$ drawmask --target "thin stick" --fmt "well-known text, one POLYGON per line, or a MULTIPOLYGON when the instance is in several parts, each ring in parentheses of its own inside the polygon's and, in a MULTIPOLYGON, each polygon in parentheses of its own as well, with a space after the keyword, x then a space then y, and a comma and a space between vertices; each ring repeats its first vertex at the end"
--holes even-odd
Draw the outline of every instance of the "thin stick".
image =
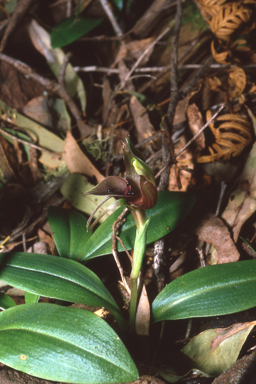
POLYGON ((129 294, 131 294, 130 288, 129 287, 127 283, 123 273, 123 269, 121 266, 118 256, 116 248, 116 233, 120 226, 123 224, 124 220, 123 218, 126 213, 128 209, 129 208, 125 208, 122 213, 121 213, 113 224, 112 227, 112 236, 111 234, 112 242, 112 253, 117 266, 120 274, 123 285, 126 289, 129 294))
POLYGON ((109 19, 115 32, 118 37, 120 37, 124 34, 123 33, 121 29, 116 21, 116 20, 107 1, 108 0, 100 0, 100 2, 109 19))
POLYGON ((119 242, 123 248, 127 255, 131 263, 132 266, 133 261, 132 257, 128 251, 120 237, 119 238, 116 234, 116 238, 119 242))
MULTIPOLYGON (((89 225, 92 230, 95 225, 97 221, 97 218, 94 223, 90 226, 90 223, 93 217, 97 211, 105 202, 111 198, 110 196, 107 196, 94 210, 91 214, 87 222, 86 228, 88 232, 89 225)), ((86 192, 82 195, 84 196, 88 193, 86 192)))
POLYGON ((0 128, 0 133, 1 133, 6 136, 12 138, 13 140, 17 140, 17 141, 29 146, 38 150, 50 153, 58 154, 62 155, 60 153, 48 150, 49 149, 44 148, 30 142, 24 140, 20 138, 5 131, 4 129, 0 128))
POLYGON ((194 137, 190 140, 189 141, 181 150, 178 154, 175 155, 173 159, 175 160, 178 156, 188 148, 191 144, 204 130, 204 129, 208 127, 210 123, 214 120, 225 106, 224 103, 218 110, 211 118, 198 132, 194 137))
POLYGON ((122 89, 127 81, 128 81, 134 71, 139 65, 144 58, 151 49, 155 46, 157 42, 163 38, 170 30, 169 26, 168 28, 165 29, 163 33, 158 36, 155 41, 150 44, 145 50, 142 54, 137 60, 131 69, 127 74, 120 87, 122 89))
POLYGON ((85 125, 83 121, 82 116, 76 104, 67 92, 65 88, 60 84, 56 82, 50 80, 34 72, 31 67, 24 63, 19 60, 17 60, 4 54, 0 53, 0 60, 4 61, 10 64, 19 71, 25 75, 27 75, 36 81, 43 86, 49 91, 55 93, 66 102, 72 114, 76 120, 78 127, 80 127, 87 136, 91 134, 92 130, 85 125))

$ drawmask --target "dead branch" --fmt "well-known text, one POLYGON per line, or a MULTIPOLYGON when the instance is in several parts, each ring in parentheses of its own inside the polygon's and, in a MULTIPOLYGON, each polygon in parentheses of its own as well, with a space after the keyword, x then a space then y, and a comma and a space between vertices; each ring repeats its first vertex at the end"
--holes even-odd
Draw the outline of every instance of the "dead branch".
POLYGON ((0 54, 0 59, 12 65, 19 71, 25 75, 28 76, 36 81, 46 88, 49 92, 53 92, 55 93, 66 102, 72 114, 76 120, 78 127, 88 136, 93 133, 94 130, 83 123, 82 116, 78 108, 73 100, 62 85, 56 82, 50 80, 40 75, 33 71, 31 67, 24 63, 20 61, 1 53, 0 54))

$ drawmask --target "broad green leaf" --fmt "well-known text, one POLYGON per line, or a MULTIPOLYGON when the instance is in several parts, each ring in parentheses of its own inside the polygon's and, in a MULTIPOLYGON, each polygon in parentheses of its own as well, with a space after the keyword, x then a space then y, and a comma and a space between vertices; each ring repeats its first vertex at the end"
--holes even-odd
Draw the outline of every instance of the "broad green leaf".
POLYGON ((0 360, 3 364, 40 378, 61 382, 82 384, 115 383, 131 382, 138 379, 138 371, 127 350, 118 336, 106 322, 92 313, 81 309, 58 306, 53 304, 38 303, 17 306, 1 313, 0 318, 0 360))
POLYGON ((86 231, 87 218, 78 212, 53 206, 48 208, 48 218, 53 235, 54 240, 58 251, 60 256, 77 260, 79 260, 80 254, 82 253, 85 246, 92 233, 91 231, 86 231))
POLYGON ((13 124, 21 128, 31 136, 35 140, 36 144, 53 152, 51 153, 43 151, 41 156, 39 160, 43 164, 48 167, 52 169, 59 168, 65 164, 60 155, 64 149, 64 141, 54 134, 47 129, 30 119, 22 115, 15 110, 11 108, 6 104, 0 100, 0 108, 4 111, 6 115, 9 119, 13 120, 13 124))
MULTIPOLYGON (((94 186, 86 181, 84 176, 79 174, 71 174, 65 182, 61 188, 61 192, 66 199, 77 209, 89 215, 91 215, 97 207, 105 198, 105 196, 101 196, 85 195, 84 197, 84 193, 92 189, 94 186)), ((104 210, 111 204, 116 200, 111 198, 96 212, 95 217, 96 218, 101 215, 104 210)), ((103 222, 105 218, 102 218, 99 222, 103 222)))
POLYGON ((0 254, 0 279, 5 282, 13 286, 26 291, 46 297, 67 301, 97 306, 103 306, 109 309, 113 313, 122 328, 123 323, 122 315, 119 308, 113 298, 98 277, 91 271, 76 261, 55 256, 29 253, 15 252, 0 254))
POLYGON ((51 44, 53 49, 62 47, 72 43, 86 34, 98 26, 103 20, 103 18, 93 19, 86 18, 82 17, 73 16, 63 21, 53 28, 51 35, 51 44))
POLYGON ((159 321, 211 316, 223 315, 242 311, 256 306, 256 260, 250 260, 231 263, 208 266, 188 273, 175 280, 166 286, 156 298, 153 303, 152 309, 155 322, 159 321))
MULTIPOLYGON (((151 219, 147 231, 147 244, 151 243, 161 238, 171 232, 187 215, 191 210, 195 201, 195 196, 182 192, 159 192, 159 196, 157 204, 153 208, 146 211, 146 218, 151 219)), ((120 208, 101 224, 87 242, 86 246, 80 260, 85 261, 102 255, 111 254, 112 250, 112 242, 111 238, 112 230, 112 225, 121 213, 124 208, 120 208)), ((124 244, 127 249, 133 249, 136 231, 136 226, 133 218, 131 214, 129 214, 125 223, 122 228, 121 234, 121 238, 124 244)), ((118 242, 118 250, 121 251, 123 250, 118 242)))
POLYGON ((26 304, 37 303, 39 300, 40 299, 40 295, 34 294, 35 293, 25 292, 25 302, 26 304))
POLYGON ((197 368, 206 373, 213 376, 218 376, 232 366, 237 359, 241 349, 251 331, 255 325, 256 321, 251 322, 236 324, 228 328, 210 329, 203 332, 193 338, 181 351, 192 361, 193 368, 197 368))
POLYGON ((1 310, 5 310, 14 306, 16 306, 16 304, 13 299, 9 296, 3 293, 0 293, 0 308, 1 310))

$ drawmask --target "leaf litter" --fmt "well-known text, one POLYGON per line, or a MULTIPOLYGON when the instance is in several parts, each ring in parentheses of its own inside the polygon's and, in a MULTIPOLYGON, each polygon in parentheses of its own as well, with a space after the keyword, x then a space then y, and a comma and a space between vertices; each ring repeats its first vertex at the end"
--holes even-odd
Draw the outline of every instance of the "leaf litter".
MULTIPOLYGON (((91 214, 102 198, 82 195, 107 175, 123 175, 120 141, 128 132, 133 141, 140 149, 155 174, 160 173, 159 190, 190 191, 197 195, 198 205, 182 234, 165 238, 165 267, 166 285, 172 278, 200 266, 197 248, 203 256, 205 264, 234 262, 251 257, 242 250, 240 235, 255 249, 255 150, 254 138, 256 81, 254 70, 256 53, 251 43, 255 27, 255 1, 229 3, 224 0, 197 0, 198 9, 183 3, 184 23, 175 28, 176 6, 166 0, 144 4, 141 14, 133 1, 113 18, 116 8, 110 8, 108 19, 103 5, 96 7, 94 1, 83 1, 80 8, 73 4, 70 9, 62 2, 32 5, 31 1, 20 0, 12 9, 4 3, 9 22, 1 41, 0 72, 4 77, 4 66, 15 73, 11 80, 5 76, 7 85, 0 93, 1 125, 0 167, 1 171, 1 198, 3 207, 3 223, 10 217, 15 218, 6 225, 1 224, 1 241, 10 236, 2 250, 21 248, 38 236, 50 245, 45 209, 50 205, 63 206, 91 214), (175 162, 171 160, 200 129, 223 103, 224 110, 175 162), (61 29, 63 45, 53 50, 51 43, 51 33, 68 18, 73 19, 67 36, 61 29), (78 38, 77 30, 71 31, 77 15, 90 20, 98 20, 89 33, 78 38), (102 154, 107 142, 107 156, 97 157, 87 148, 93 142, 102 154), (219 200, 220 182, 227 184, 223 200, 219 200), (174 274, 171 265, 182 258, 174 274), (182 247, 176 249, 182 235, 185 239, 182 247), (220 208, 219 218, 214 214, 218 204, 220 208), (199 224, 195 230, 194 219, 199 224)), ((247 313, 243 321, 226 329, 216 327, 203 333, 194 330, 193 338, 182 351, 195 358, 198 377, 203 374, 218 376, 235 362, 246 339, 254 326, 253 315, 247 313), (207 339, 208 352, 202 351, 201 338, 207 339), (221 344, 226 345, 220 353, 221 344)), ((138 318, 141 334, 148 335, 150 316, 148 302, 154 290, 154 281, 149 279, 143 286, 144 304, 138 318)), ((149 361, 148 365, 161 367, 163 361, 149 361)), ((147 257, 148 271, 155 268, 151 258, 147 257)), ((178 331, 174 345, 183 338, 178 331)), ((11 383, 7 376, 3 373, 3 383, 11 383)), ((193 374, 186 375, 187 384, 193 374)), ((148 374, 146 370, 141 367, 141 374, 148 374)), ((152 372, 162 371, 151 367, 152 372)))

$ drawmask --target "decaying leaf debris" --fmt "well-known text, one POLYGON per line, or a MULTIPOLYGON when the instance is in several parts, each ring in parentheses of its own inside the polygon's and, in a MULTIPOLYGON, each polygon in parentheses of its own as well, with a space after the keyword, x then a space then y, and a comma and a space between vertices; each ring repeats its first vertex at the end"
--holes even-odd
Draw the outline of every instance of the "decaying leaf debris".
MULTIPOLYGON (((48 206, 57 206, 78 210, 89 215, 100 202, 82 194, 107 176, 125 176, 122 158, 122 143, 128 134, 157 178, 158 191, 179 191, 192 193, 198 198, 195 208, 183 226, 148 248, 142 275, 143 296, 138 310, 137 329, 146 339, 151 331, 151 301, 157 288, 162 289, 170 280, 198 267, 213 263, 229 263, 250 258, 243 250, 240 242, 245 241, 256 250, 255 232, 256 192, 255 178, 256 54, 255 38, 256 28, 256 0, 200 0, 189 2, 163 0, 137 1, 97 0, 34 2, 30 0, 1 1, 0 16, 0 166, 1 174, 0 185, 1 217, 0 234, 1 252, 12 250, 26 250, 40 239, 47 244, 52 253, 57 253, 45 214, 48 206), (218 110, 218 116, 200 131, 218 110), (191 144, 182 151, 191 139, 191 144)), ((137 356, 141 377, 140 383, 161 382, 157 367, 166 368, 165 374, 175 382, 182 378, 197 383, 192 371, 175 375, 169 355, 176 355, 177 347, 189 333, 178 326, 168 341, 170 354, 163 353, 164 347, 159 341, 160 360, 149 361, 147 344, 140 346, 143 352, 137 356)), ((115 294, 116 268, 100 257, 94 267, 115 294)), ((4 367, 0 372, 4 384, 27 382, 33 384, 49 382, 25 376, 4 367)), ((234 320, 223 337, 233 335, 238 327, 253 330, 255 319, 247 312, 242 319, 234 320)), ((196 340, 201 330, 192 322, 191 337, 196 359, 203 357, 196 340)), ((211 339, 214 344, 223 329, 216 326, 211 339)), ((230 379, 222 375, 217 379, 206 377, 207 383, 230 379)), ((128 275, 130 266, 124 262, 124 274, 128 275)), ((205 372, 196 370, 196 376, 205 376, 205 372)), ((241 348, 248 334, 241 336, 241 348)), ((24 302, 24 297, 18 297, 17 302, 24 302)), ((125 302, 123 306, 126 311, 130 304, 125 302)), ((128 184, 123 193, 130 193, 128 184)))

